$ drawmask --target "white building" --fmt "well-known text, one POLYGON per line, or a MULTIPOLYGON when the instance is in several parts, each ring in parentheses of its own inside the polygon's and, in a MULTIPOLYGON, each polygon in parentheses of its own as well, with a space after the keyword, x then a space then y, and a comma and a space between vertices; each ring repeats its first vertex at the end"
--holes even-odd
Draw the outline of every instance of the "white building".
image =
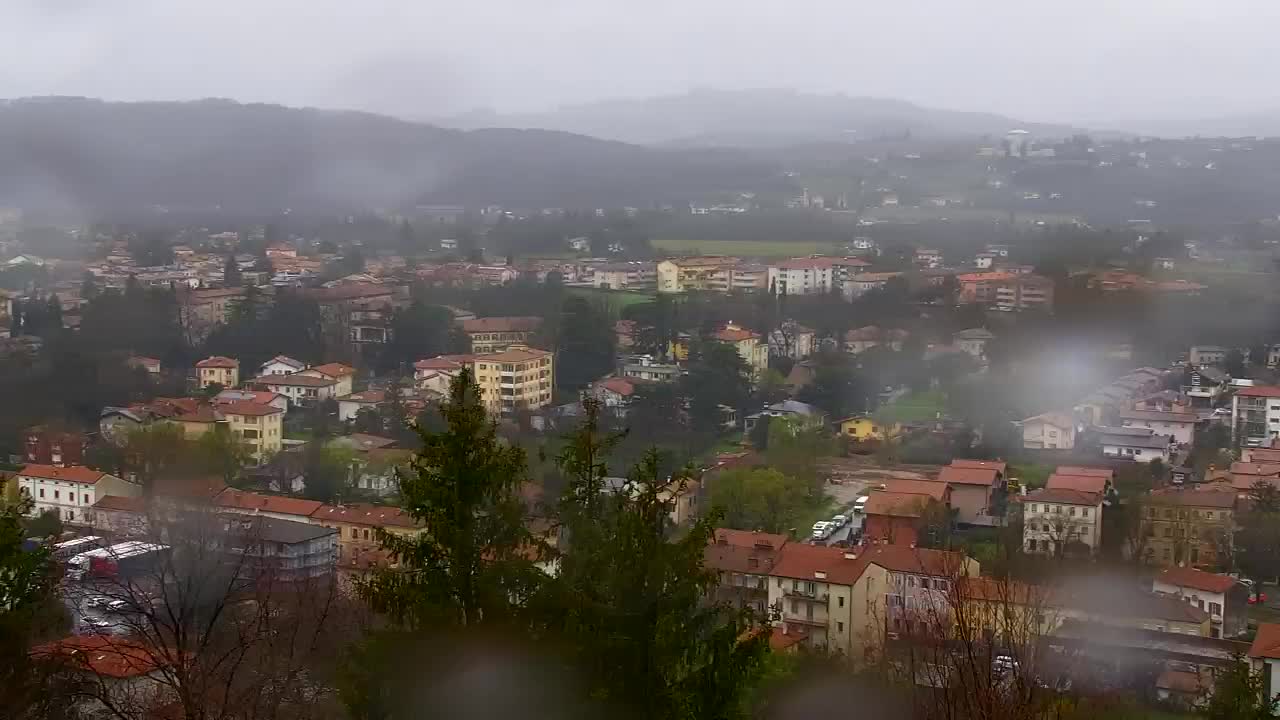
POLYGON ((1107 427, 1098 429, 1099 434, 1098 441, 1105 457, 1127 459, 1142 463, 1148 463, 1157 459, 1168 465, 1170 457, 1170 438, 1166 435, 1159 435, 1148 429, 1140 428, 1107 427))
POLYGON ((310 405, 338 396, 337 387, 338 383, 332 378, 295 374, 293 375, 261 377, 254 380, 255 384, 264 386, 272 392, 284 395, 293 405, 310 405))
POLYGON ((1211 623, 1211 636, 1217 638, 1232 638, 1247 630, 1247 600, 1248 592, 1235 577, 1182 567, 1170 567, 1162 571, 1153 581, 1153 592, 1177 597, 1209 614, 1211 623))
POLYGON ((298 360, 282 355, 278 355, 265 363, 259 368, 258 376, 279 375, 289 375, 306 369, 306 364, 298 360))
POLYGON ((334 395, 339 396, 352 394, 355 374, 355 369, 341 363, 327 363, 309 368, 295 374, 295 377, 309 377, 332 380, 334 384, 334 395))
POLYGON ((81 466, 58 467, 45 465, 28 464, 16 475, 20 492, 32 499, 34 503, 30 512, 30 516, 38 516, 46 512, 56 512, 61 520, 68 523, 89 524, 91 508, 100 498, 109 495, 128 497, 139 497, 142 492, 141 486, 111 475, 81 466))
POLYGON ((1172 436, 1177 443, 1184 444, 1192 443, 1198 416, 1194 413, 1156 411, 1151 410, 1123 410, 1118 413, 1123 427, 1150 429, 1155 435, 1172 436))
POLYGON ((1064 413, 1051 412, 1025 419, 1019 423, 1022 429, 1024 449, 1073 449, 1076 437, 1076 427, 1074 419, 1064 413))
POLYGON ((1091 555, 1096 554, 1101 544, 1103 494, 1063 488, 1045 488, 1030 493, 1022 498, 1023 512, 1023 545, 1026 552, 1059 556, 1074 552, 1091 555))
POLYGON ((768 343, 770 356, 789 357, 796 360, 801 360, 810 356, 814 351, 816 334, 814 330, 801 325, 793 321, 787 321, 769 334, 768 343))
POLYGON ((793 258, 768 267, 768 285, 775 290, 778 295, 807 295, 828 293, 832 291, 837 273, 832 258, 812 257, 810 258, 793 258))

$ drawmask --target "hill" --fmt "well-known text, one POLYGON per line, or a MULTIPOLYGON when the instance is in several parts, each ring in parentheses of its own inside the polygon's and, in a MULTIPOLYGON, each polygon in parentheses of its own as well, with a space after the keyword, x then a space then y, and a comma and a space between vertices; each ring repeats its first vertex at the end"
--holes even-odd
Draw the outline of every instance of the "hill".
POLYGON ((553 131, 504 129, 459 131, 364 113, 326 111, 226 101, 115 103, 82 98, 35 98, 0 102, 0 205, 62 209, 117 209, 157 205, 171 208, 265 210, 285 208, 359 209, 420 203, 499 204, 517 207, 647 206, 659 202, 679 202, 714 193, 767 189, 787 182, 776 165, 738 152, 714 150, 679 151, 648 148, 553 131))
POLYGON ((691 147, 771 147, 815 142, 861 140, 910 135, 921 139, 988 135, 1001 136, 1011 129, 1024 128, 1041 137, 1064 137, 1082 131, 1067 126, 1031 123, 995 114, 933 109, 894 99, 811 94, 787 90, 764 90, 733 91, 699 90, 685 94, 642 99, 620 99, 563 107, 552 112, 512 115, 477 112, 438 121, 445 126, 464 128, 499 127, 536 128, 562 131, 639 144, 691 147))

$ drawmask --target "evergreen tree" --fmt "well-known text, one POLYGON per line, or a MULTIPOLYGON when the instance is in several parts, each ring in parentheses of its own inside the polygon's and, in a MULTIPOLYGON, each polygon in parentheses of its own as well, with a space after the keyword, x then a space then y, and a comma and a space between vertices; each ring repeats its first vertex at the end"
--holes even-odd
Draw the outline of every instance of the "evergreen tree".
POLYGON ((465 370, 452 382, 449 400, 440 409, 448 428, 440 434, 418 430, 423 445, 400 480, 402 506, 422 527, 420 534, 408 538, 379 531, 379 542, 402 567, 386 570, 359 585, 360 592, 374 607, 408 628, 464 626, 501 622, 515 614, 517 603, 529 593, 542 574, 523 556, 530 544, 517 489, 526 476, 525 456, 521 448, 498 442, 495 425, 486 415, 470 372, 465 370))
POLYGON ((580 390, 614 369, 616 336, 607 314, 581 297, 571 297, 565 301, 561 318, 556 368, 557 386, 568 391, 580 390))
POLYGON ((243 285, 243 280, 241 271, 233 253, 229 253, 226 260, 224 267, 223 287, 228 288, 239 287, 243 285))
POLYGON ((80 293, 81 297, 87 301, 91 301, 97 297, 102 290, 98 283, 95 275, 89 271, 85 271, 82 278, 80 293))

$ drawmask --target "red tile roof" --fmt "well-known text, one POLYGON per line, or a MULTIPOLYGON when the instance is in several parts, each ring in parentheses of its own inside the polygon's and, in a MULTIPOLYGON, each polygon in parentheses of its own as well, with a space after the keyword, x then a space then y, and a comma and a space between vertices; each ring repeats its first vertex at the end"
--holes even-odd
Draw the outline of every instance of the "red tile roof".
POLYGON ((833 584, 853 585, 861 576, 869 562, 862 553, 831 547, 798 543, 789 543, 782 548, 778 559, 770 575, 779 577, 808 580, 824 580, 833 584), (824 573, 826 578, 818 578, 818 573, 824 573))
POLYGON ((1223 509, 1233 509, 1238 495, 1233 491, 1224 491, 1216 489, 1206 490, 1171 488, 1155 490, 1149 493, 1146 500, 1147 504, 1160 505, 1175 505, 1191 507, 1205 507, 1223 509))
POLYGON ((1280 449, 1266 448, 1251 448, 1244 451, 1249 454, 1250 462, 1265 463, 1280 463, 1280 449))
POLYGON ((713 544, 750 548, 768 546, 775 549, 780 548, 788 542, 787 536, 782 534, 775 534, 756 531, 748 531, 726 528, 715 528, 713 544))
POLYGON ((1241 475, 1259 477, 1267 477, 1280 475, 1280 463, 1246 462, 1235 461, 1230 465, 1230 472, 1234 475, 1241 475))
POLYGON ((344 396, 338 398, 339 401, 362 403, 380 403, 386 400, 387 392, 380 390, 368 390, 344 396))
POLYGON ((871 562, 889 570, 941 577, 953 577, 965 575, 966 570, 966 558, 962 553, 956 552, 911 547, 903 545, 877 545, 865 551, 862 556, 871 562))
POLYGON ((272 405, 248 401, 236 401, 232 402, 218 404, 218 411, 227 414, 246 416, 263 416, 275 414, 283 412, 280 408, 272 405))
POLYGON ((977 468, 943 467, 937 480, 955 485, 980 485, 989 487, 995 484, 997 477, 997 470, 993 468, 977 468))
POLYGON ((1254 640, 1248 652, 1248 656, 1252 658, 1280 659, 1280 624, 1268 623, 1259 623, 1254 640))
POLYGON ((494 317, 476 318, 462 321, 463 330, 467 333, 520 332, 533 332, 539 329, 543 322, 542 318, 530 316, 513 316, 509 317, 494 317))
POLYGON ((1233 587, 1238 581, 1234 578, 1227 575, 1206 572, 1190 568, 1178 567, 1172 567, 1166 569, 1157 576, 1157 581, 1179 587, 1187 587, 1213 593, 1225 593, 1233 587))
POLYGON ((946 499, 949 485, 943 482, 924 480, 900 479, 889 479, 884 484, 884 490, 890 493, 924 495, 941 502, 946 499))
POLYGON ((460 354, 458 355, 443 355, 416 361, 414 364, 415 369, 424 370, 434 369, 435 370, 461 370, 468 363, 474 360, 476 356, 469 354, 460 354))
POLYGON ((1007 470, 1007 462, 995 460, 955 459, 950 463, 950 467, 970 469, 994 469, 1003 475, 1007 470))
POLYGON ((302 372, 318 372, 335 380, 355 374, 355 369, 341 363, 326 363, 309 368, 302 372))
POLYGON ((1116 472, 1109 468, 1086 466, 1063 465, 1057 467, 1056 473, 1065 475, 1080 476, 1098 476, 1113 479, 1116 472))
POLYGON ((131 497, 111 495, 105 495, 97 500, 93 505, 94 510, 122 511, 126 512, 141 513, 145 512, 146 508, 146 500, 141 497, 131 497))
POLYGON ((612 377, 596 382, 596 387, 606 389, 624 397, 629 397, 634 393, 635 387, 631 381, 625 378, 612 377))
POLYGON ((735 343, 752 339, 758 339, 760 336, 756 333, 748 329, 735 327, 727 327, 721 329, 714 334, 715 339, 725 342, 735 343))
POLYGON ((121 679, 141 676, 156 671, 163 662, 151 649, 133 640, 116 636, 89 635, 69 637, 59 641, 38 646, 32 649, 32 655, 37 658, 62 660, 79 670, 90 672, 100 676, 121 679))
POLYGON ((241 491, 233 488, 228 488, 214 497, 214 503, 221 507, 257 512, 295 515, 301 518, 309 517, 324 505, 320 502, 308 499, 241 491))
POLYGON ((892 517, 914 518, 923 517, 925 506, 931 498, 918 494, 900 493, 885 491, 879 491, 871 494, 865 508, 865 513, 868 517, 874 515, 892 517))
POLYGON ((798 644, 804 641, 808 635, 807 631, 800 628, 789 628, 782 626, 774 626, 771 631, 769 642, 770 647, 774 652, 785 650, 798 644))
POLYGON ((196 363, 196 368, 238 368, 240 364, 238 360, 223 356, 212 356, 196 363))
POLYGON ((1068 490, 1092 493, 1101 493, 1105 492, 1107 481, 1106 477, 1094 475, 1068 475, 1060 472, 1050 475, 1045 488, 1055 490, 1068 490))
POLYGON ((43 479, 64 481, 93 485, 99 481, 108 474, 85 467, 76 465, 61 467, 37 464, 27 464, 18 472, 19 476, 43 479))
POLYGON ((519 346, 513 346, 504 351, 475 356, 472 362, 524 362, 551 357, 552 353, 538 349, 519 346))
POLYGON ((1122 420, 1126 419, 1193 424, 1198 422, 1198 416, 1194 413, 1172 412, 1149 410, 1121 410, 1118 415, 1122 420))
POLYGON ((338 522, 376 527, 391 527, 414 528, 417 524, 412 517, 401 508, 363 503, 355 503, 336 506, 323 504, 310 514, 313 519, 322 522, 338 522))
POLYGON ((1025 502, 1046 502, 1094 506, 1102 503, 1102 497, 1100 493, 1063 488, 1045 488, 1031 492, 1020 499, 1025 502))
POLYGON ((1236 392, 1236 396, 1245 397, 1263 397, 1280 398, 1280 387, 1275 386, 1255 385, 1256 386, 1239 388, 1236 392))

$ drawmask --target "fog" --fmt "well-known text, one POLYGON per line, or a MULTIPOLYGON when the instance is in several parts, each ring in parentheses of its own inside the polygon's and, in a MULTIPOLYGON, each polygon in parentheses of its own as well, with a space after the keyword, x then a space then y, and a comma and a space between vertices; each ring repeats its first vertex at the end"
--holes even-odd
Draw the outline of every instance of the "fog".
POLYGON ((309 0, 195 2, 151 0, 106 3, 81 0, 0 0, 0 97, 67 94, 125 100, 218 97, 376 111, 427 119, 485 106, 506 112, 546 110, 563 103, 683 92, 697 87, 738 88, 772 87, 900 98, 938 107, 1006 113, 1022 119, 1144 131, 1196 129, 1190 120, 1278 109, 1267 96, 1274 64, 1270 50, 1280 6, 1266 0, 1146 0, 1034 3, 1006 0, 884 2, 817 0, 801 4, 702 0, 698 2, 593 0, 484 0, 475 3, 309 0))

